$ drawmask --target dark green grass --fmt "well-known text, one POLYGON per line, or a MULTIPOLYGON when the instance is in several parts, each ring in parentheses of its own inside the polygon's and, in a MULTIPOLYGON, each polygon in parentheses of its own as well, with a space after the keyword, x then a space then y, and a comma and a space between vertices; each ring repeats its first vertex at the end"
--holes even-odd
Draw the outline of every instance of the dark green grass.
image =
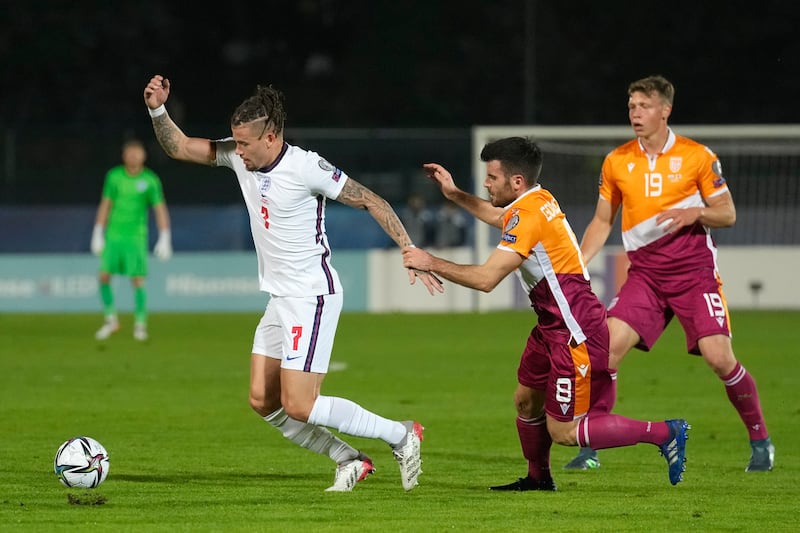
POLYGON ((421 420, 426 427, 420 487, 405 494, 388 447, 374 440, 349 438, 376 461, 377 473, 348 494, 324 493, 334 474, 331 461, 290 444, 248 408, 247 394, 251 338, 259 314, 163 314, 151 316, 151 340, 143 344, 131 339, 130 318, 124 317, 123 330, 107 342, 93 341, 99 315, 0 315, 0 530, 39 531, 453 531, 796 531, 799 466, 798 348, 800 312, 734 312, 736 354, 757 379, 770 433, 778 449, 773 473, 744 473, 749 454, 747 435, 719 382, 701 359, 686 355, 681 330, 671 326, 652 353, 633 352, 620 368, 618 414, 647 419, 686 417, 692 425, 684 483, 669 485, 665 460, 649 445, 601 451, 602 469, 589 472, 561 471, 576 449, 555 446, 551 455, 558 493, 491 493, 487 486, 512 481, 526 472, 515 430, 512 399, 518 355, 536 315, 528 311, 477 315, 343 315, 333 359, 347 367, 328 376, 322 392, 349 398, 389 418, 421 420), (105 445, 112 457, 109 478, 97 490, 83 491, 61 487, 52 471, 53 455, 60 442, 77 435, 90 435, 105 445))

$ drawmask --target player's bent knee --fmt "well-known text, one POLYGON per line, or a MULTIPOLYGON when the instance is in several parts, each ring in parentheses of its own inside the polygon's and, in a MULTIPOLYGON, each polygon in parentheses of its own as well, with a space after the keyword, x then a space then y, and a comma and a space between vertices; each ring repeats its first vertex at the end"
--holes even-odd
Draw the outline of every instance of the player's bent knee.
POLYGON ((716 374, 721 376, 726 375, 732 371, 736 367, 737 361, 731 350, 708 350, 702 354, 706 363, 716 374))
POLYGON ((574 434, 568 435, 563 432, 559 430, 560 431, 550 431, 551 437, 554 443, 565 446, 571 446, 575 445, 575 441, 574 434))
POLYGON ((250 394, 249 401, 250 407, 258 414, 263 417, 267 416, 279 409, 280 409, 281 405, 279 401, 268 401, 265 396, 254 395, 250 394))
POLYGON ((554 443, 565 446, 575 446, 577 443, 575 432, 575 428, 577 421, 567 422, 561 422, 548 417, 547 425, 548 431, 554 443))
POLYGON ((528 419, 540 418, 544 413, 544 395, 543 391, 538 391, 520 386, 514 394, 514 401, 518 416, 528 419))
POLYGON ((266 402, 263 401, 263 398, 257 398, 251 395, 249 398, 249 403, 251 408, 262 417, 269 415, 272 412, 267 409, 266 402))
POLYGON ((283 408, 288 416, 298 421, 307 422, 312 408, 313 408, 313 404, 307 405, 302 402, 293 402, 286 399, 283 403, 283 408))

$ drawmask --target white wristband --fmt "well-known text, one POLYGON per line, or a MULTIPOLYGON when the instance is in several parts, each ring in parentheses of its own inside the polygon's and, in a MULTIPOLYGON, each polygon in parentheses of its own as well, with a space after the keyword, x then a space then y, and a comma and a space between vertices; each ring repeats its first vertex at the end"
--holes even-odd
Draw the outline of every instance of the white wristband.
POLYGON ((166 113, 166 109, 164 104, 163 106, 163 104, 158 107, 154 109, 148 108, 150 107, 147 108, 151 118, 155 118, 161 115, 166 113))

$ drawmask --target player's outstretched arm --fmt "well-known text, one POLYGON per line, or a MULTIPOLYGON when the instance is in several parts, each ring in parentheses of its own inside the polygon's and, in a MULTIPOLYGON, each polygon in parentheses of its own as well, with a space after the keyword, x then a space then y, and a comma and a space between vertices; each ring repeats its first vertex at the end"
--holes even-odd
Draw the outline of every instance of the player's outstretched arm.
POLYGON ((336 200, 344 204, 355 208, 367 210, 394 242, 401 248, 407 247, 413 244, 404 226, 390 204, 380 196, 350 177, 342 189, 336 200))
POLYGON ((144 100, 151 115, 154 131, 160 144, 169 157, 179 160, 207 165, 213 165, 216 157, 215 149, 216 145, 208 139, 189 137, 173 122, 166 110, 165 105, 170 93, 171 86, 168 79, 160 75, 154 75, 144 89, 144 100))
POLYGON ((504 214, 504 208, 494 206, 488 201, 467 192, 457 187, 450 172, 441 165, 434 163, 427 163, 422 166, 428 176, 439 188, 445 198, 449 199, 478 219, 490 225, 497 227, 502 227, 502 222, 504 214))
POLYGON ((599 198, 595 213, 592 219, 586 229, 580 244, 580 248, 587 263, 597 254, 604 245, 610 234, 619 205, 614 206, 608 201, 601 197, 599 198))
POLYGON ((438 274, 450 281, 465 287, 489 293, 509 274, 519 267, 525 259, 517 253, 499 249, 495 249, 483 265, 470 265, 458 264, 438 257, 418 248, 407 248, 403 250, 404 266, 438 274))
MULTIPOLYGON (((351 207, 367 210, 394 242, 402 249, 414 246, 405 228, 394 210, 386 200, 352 178, 348 178, 342 190, 336 200, 351 207)), ((413 285, 416 278, 420 278, 432 296, 436 292, 443 293, 443 287, 440 280, 430 273, 409 269, 409 282, 413 285)))

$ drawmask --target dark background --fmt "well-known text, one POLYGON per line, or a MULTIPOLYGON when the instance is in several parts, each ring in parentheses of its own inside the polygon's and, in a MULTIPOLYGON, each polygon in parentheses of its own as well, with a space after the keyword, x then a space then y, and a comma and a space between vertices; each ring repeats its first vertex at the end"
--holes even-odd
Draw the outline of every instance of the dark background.
POLYGON ((232 109, 260 83, 272 83, 286 93, 290 125, 322 127, 466 127, 476 124, 624 124, 627 86, 631 80, 661 72, 678 87, 674 119, 684 123, 800 123, 796 100, 800 90, 798 70, 800 3, 793 1, 685 1, 667 2, 506 0, 490 1, 362 1, 358 0, 234 1, 202 7, 200 2, 156 2, 121 0, 51 0, 27 2, 3 0, 0 39, 3 75, 2 114, 4 125, 126 122, 137 126, 143 117, 142 88, 152 74, 163 73, 175 83, 171 106, 192 122, 218 124, 223 130, 232 109))
POLYGON ((238 188, 216 170, 170 161, 156 144, 142 98, 143 87, 155 72, 170 77, 173 91, 167 106, 173 119, 190 135, 217 138, 229 135, 229 114, 259 84, 272 83, 286 94, 288 139, 320 153, 394 202, 403 200, 413 189, 420 163, 437 160, 455 169, 462 185, 470 186, 470 127, 477 124, 627 125, 627 83, 655 72, 667 76, 678 88, 671 124, 800 123, 800 38, 800 1, 686 1, 662 2, 519 0, 477 1, 249 0, 220 3, 107 0, 46 0, 35 2, 0 0, 0 48, 2 75, 0 106, 0 205, 97 204, 105 170, 119 162, 119 146, 125 137, 140 136, 149 144, 149 164, 163 177, 169 204, 240 203, 238 188), (362 128, 359 138, 307 133, 318 128, 362 128), (414 129, 408 136, 395 131, 414 129))

